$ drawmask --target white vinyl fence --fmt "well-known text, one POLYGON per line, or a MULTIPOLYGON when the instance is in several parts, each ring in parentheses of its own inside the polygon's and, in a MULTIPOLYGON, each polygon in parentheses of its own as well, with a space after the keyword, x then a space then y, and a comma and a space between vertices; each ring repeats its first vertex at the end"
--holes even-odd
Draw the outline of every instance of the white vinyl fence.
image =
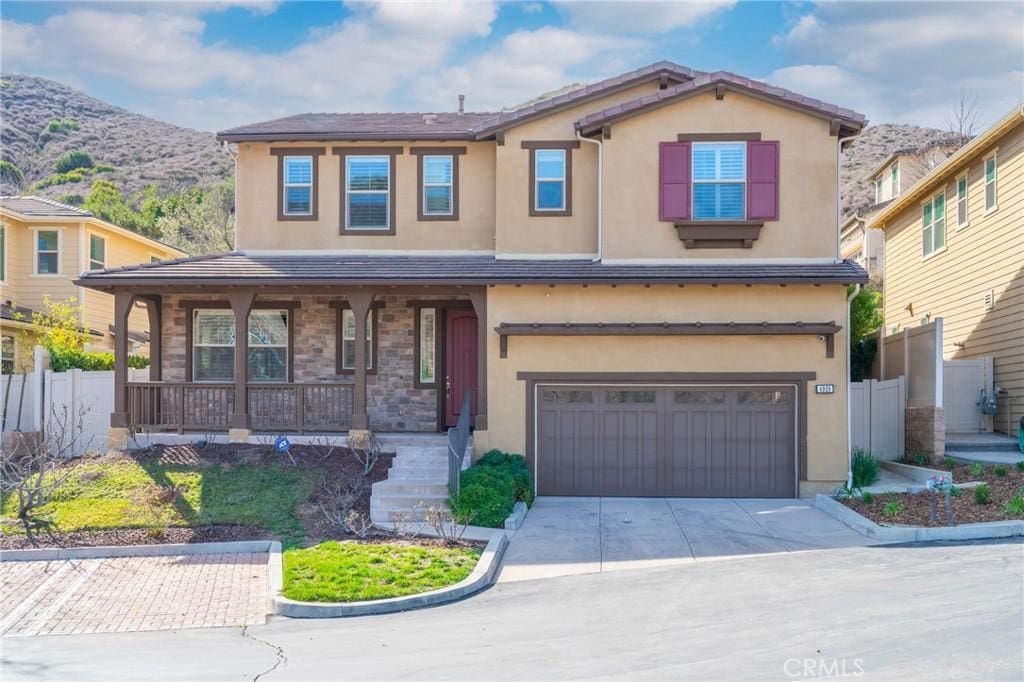
POLYGON ((990 356, 976 358, 944 361, 943 398, 946 428, 947 432, 976 432, 992 430, 992 418, 982 415, 979 401, 983 391, 988 398, 993 397, 993 360, 990 356))
POLYGON ((943 407, 943 318, 939 317, 928 324, 905 329, 882 339, 879 362, 881 379, 886 380, 906 376, 908 405, 943 407))
POLYGON ((851 437, 852 447, 870 452, 880 459, 892 461, 903 457, 905 444, 905 413, 907 401, 905 377, 901 376, 883 381, 871 380, 850 383, 851 437))

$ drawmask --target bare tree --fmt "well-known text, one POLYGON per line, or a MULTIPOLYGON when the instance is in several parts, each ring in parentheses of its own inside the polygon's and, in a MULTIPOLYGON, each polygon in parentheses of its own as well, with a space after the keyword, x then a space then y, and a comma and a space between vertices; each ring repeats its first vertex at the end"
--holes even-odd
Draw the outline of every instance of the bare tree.
POLYGON ((354 438, 349 436, 347 443, 349 448, 362 467, 362 472, 364 476, 368 476, 375 466, 381 455, 381 445, 375 434, 371 433, 354 438))
POLYGON ((965 145, 976 133, 981 119, 981 111, 978 105, 978 98, 977 93, 969 93, 965 83, 961 83, 956 101, 946 116, 945 125, 948 130, 955 135, 960 145, 965 145))
POLYGON ((372 529, 372 524, 365 514, 355 511, 354 506, 365 493, 365 481, 353 481, 344 486, 338 481, 330 482, 325 480, 322 484, 326 501, 320 502, 319 507, 326 520, 332 525, 347 533, 351 533, 359 537, 364 537, 372 529))
POLYGON ((5 495, 13 495, 17 501, 17 516, 30 534, 33 526, 44 525, 35 515, 38 509, 50 501, 55 490, 62 486, 74 472, 74 467, 68 463, 78 452, 89 447, 85 441, 83 423, 89 408, 83 405, 75 415, 66 405, 58 409, 54 407, 43 431, 36 433, 26 433, 9 452, 4 452, 0 460, 0 489, 5 495))

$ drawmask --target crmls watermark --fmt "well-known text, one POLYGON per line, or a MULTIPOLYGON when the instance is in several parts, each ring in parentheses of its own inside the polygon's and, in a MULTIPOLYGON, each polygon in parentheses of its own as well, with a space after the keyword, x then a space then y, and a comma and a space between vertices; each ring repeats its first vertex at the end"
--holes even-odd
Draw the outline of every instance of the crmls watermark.
POLYGON ((784 671, 787 677, 792 678, 858 678, 864 676, 863 659, 859 658, 850 659, 842 658, 827 659, 823 658, 788 658, 784 664, 784 671))

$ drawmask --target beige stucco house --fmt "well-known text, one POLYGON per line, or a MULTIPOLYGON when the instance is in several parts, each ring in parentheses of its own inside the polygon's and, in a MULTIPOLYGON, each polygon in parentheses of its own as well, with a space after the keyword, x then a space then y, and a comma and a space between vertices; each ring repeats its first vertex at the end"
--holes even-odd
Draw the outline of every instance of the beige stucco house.
POLYGON ((725 72, 705 73, 662 62, 513 110, 498 113, 306 114, 234 128, 218 134, 237 154, 237 249, 235 253, 84 274, 82 285, 114 295, 119 323, 141 298, 162 316, 163 347, 151 350, 160 381, 129 384, 120 362, 111 437, 122 440, 129 431, 221 431, 240 441, 262 432, 441 432, 469 410, 477 453, 496 448, 527 455, 540 494, 789 497, 833 489, 848 477, 846 285, 868 281, 864 269, 839 257, 837 166, 840 139, 859 132, 866 120, 854 112, 725 72))
MULTIPOLYGON (((87 350, 110 351, 114 348, 113 299, 111 295, 78 286, 74 280, 84 271, 176 258, 186 255, 182 251, 95 217, 89 212, 45 198, 0 196, 0 333, 3 345, 3 371, 7 373, 31 362, 31 323, 34 311, 43 311, 46 297, 55 303, 70 303, 78 308, 81 326, 87 333, 87 350)), ((133 354, 147 354, 149 321, 143 309, 133 309, 128 326, 130 348, 133 354)))
POLYGON ((884 230, 886 267, 884 315, 886 333, 893 333, 939 317, 943 318, 943 357, 948 360, 991 357, 999 411, 991 421, 996 430, 1015 434, 1020 419, 1024 414, 1024 110, 1016 108, 916 182, 872 217, 868 227, 884 230))

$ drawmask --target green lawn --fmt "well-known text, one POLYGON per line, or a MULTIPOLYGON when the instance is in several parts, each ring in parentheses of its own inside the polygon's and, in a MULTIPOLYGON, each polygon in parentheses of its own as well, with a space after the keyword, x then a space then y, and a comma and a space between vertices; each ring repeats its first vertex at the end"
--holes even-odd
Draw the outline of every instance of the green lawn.
MULTIPOLYGON (((286 546, 297 544, 304 536, 303 526, 295 513, 296 505, 306 500, 313 490, 314 478, 311 471, 281 465, 261 466, 187 466, 121 458, 85 462, 77 466, 73 475, 54 492, 53 499, 39 510, 39 516, 47 520, 56 532, 163 526, 195 526, 219 524, 238 524, 259 526, 281 537, 286 546), (159 499, 161 490, 176 487, 179 494, 159 499)), ((15 517, 17 500, 8 496, 0 505, 4 517, 15 517)), ((24 533, 20 524, 4 524, 0 529, 4 533, 24 533)))
POLYGON ((294 600, 317 602, 347 602, 389 598, 425 592, 459 582, 471 573, 481 553, 479 548, 358 543, 328 541, 310 548, 288 550, 283 554, 284 596, 294 600))

